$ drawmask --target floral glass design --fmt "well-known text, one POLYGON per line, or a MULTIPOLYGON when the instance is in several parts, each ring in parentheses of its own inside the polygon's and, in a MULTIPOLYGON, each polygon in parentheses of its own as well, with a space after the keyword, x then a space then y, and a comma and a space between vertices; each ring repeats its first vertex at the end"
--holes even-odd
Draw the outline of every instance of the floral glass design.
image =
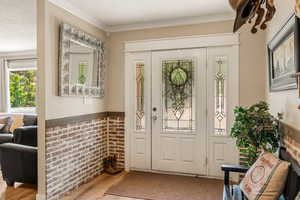
POLYGON ((227 93, 226 84, 226 74, 227 66, 226 59, 224 58, 218 58, 216 62, 215 79, 214 83, 215 87, 215 120, 214 118, 215 124, 215 134, 218 135, 226 135, 226 121, 227 123, 226 116, 227 109, 226 102, 226 98, 227 93))
POLYGON ((192 60, 166 60, 162 62, 162 71, 163 69, 162 78, 162 85, 163 115, 163 127, 164 131, 190 131, 195 130, 195 105, 194 70, 194 64, 192 60))
POLYGON ((144 74, 144 63, 136 63, 136 130, 144 130, 145 128, 145 110, 144 91, 144 79, 145 81, 144 74))

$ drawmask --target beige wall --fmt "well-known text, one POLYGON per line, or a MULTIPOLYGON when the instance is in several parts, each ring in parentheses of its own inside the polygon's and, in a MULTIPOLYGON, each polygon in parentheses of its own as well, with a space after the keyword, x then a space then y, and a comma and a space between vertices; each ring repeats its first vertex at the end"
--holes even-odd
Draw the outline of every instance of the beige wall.
MULTIPOLYGON (((228 33, 232 31, 233 23, 232 21, 221 22, 193 25, 181 26, 162 28, 140 30, 136 31, 120 32, 111 34, 109 43, 110 45, 110 54, 109 79, 108 84, 109 88, 107 110, 112 111, 124 111, 124 42, 132 40, 140 40, 160 38, 184 36, 213 34, 220 33, 228 33)), ((265 33, 261 32, 255 35, 251 35, 249 27, 245 26, 240 35, 241 44, 240 45, 240 101, 241 105, 249 105, 257 102, 265 98, 265 70, 264 72, 265 64, 266 49, 265 44, 265 33)))
POLYGON ((46 73, 45 71, 46 77, 45 89, 46 93, 46 119, 52 119, 70 116, 74 116, 84 114, 95 113, 105 111, 105 100, 103 99, 95 98, 89 99, 87 104, 84 104, 84 99, 79 97, 58 97, 58 61, 59 33, 59 26, 62 22, 67 23, 79 28, 95 37, 104 41, 106 41, 106 33, 92 25, 75 16, 56 6, 51 3, 48 3, 47 17, 46 21, 47 25, 47 31, 48 31, 46 40, 47 48, 48 53, 47 54, 46 73))
POLYGON ((37 36, 38 41, 37 45, 38 63, 38 110, 37 108, 38 116, 38 125, 39 123, 38 132, 38 181, 38 198, 43 199, 46 193, 46 171, 45 162, 46 158, 45 145, 45 120, 70 116, 74 116, 84 114, 95 113, 105 111, 105 99, 91 99, 88 104, 83 104, 83 98, 63 97, 58 97, 58 68, 59 24, 63 22, 68 23, 77 27, 99 39, 106 41, 106 34, 101 30, 60 8, 59 8, 46 0, 37 0, 38 27, 37 36))
MULTIPOLYGON (((300 103, 298 96, 297 90, 293 90, 281 92, 269 93, 269 89, 267 88, 267 98, 271 108, 271 112, 275 115, 279 112, 283 112, 285 120, 286 120, 293 125, 298 126, 300 125, 300 112, 297 108, 300 103)), ((278 0, 280 1, 275 1, 277 10, 277 12, 269 27, 267 31, 267 42, 270 41, 292 14, 294 9, 295 0, 278 0)), ((268 80, 266 83, 267 87, 268 87, 268 80)))

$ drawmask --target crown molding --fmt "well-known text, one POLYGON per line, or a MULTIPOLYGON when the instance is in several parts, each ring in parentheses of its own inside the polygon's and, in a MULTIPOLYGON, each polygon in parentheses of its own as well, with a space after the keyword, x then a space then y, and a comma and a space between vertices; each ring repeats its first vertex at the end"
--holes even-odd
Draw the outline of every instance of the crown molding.
POLYGON ((107 32, 120 32, 125 31, 138 30, 156 28, 175 26, 186 25, 199 24, 203 23, 216 22, 225 21, 234 19, 234 13, 213 14, 209 15, 194 17, 189 17, 177 19, 162 20, 142 23, 137 23, 121 25, 108 25, 91 15, 74 6, 66 0, 48 0, 48 1, 74 15, 86 21, 107 32))
POLYGON ((50 2, 59 7, 76 16, 93 25, 94 25, 99 28, 105 31, 106 31, 106 24, 102 22, 98 19, 87 13, 82 11, 82 10, 74 6, 66 0, 47 0, 50 2))
POLYGON ((189 25, 205 23, 214 22, 218 22, 230 20, 233 20, 235 17, 234 13, 225 13, 223 14, 218 14, 202 16, 194 17, 189 17, 177 19, 165 20, 156 21, 143 23, 139 23, 124 25, 120 25, 108 26, 107 25, 106 30, 110 32, 118 32, 136 30, 148 29, 155 28, 168 27, 172 26, 189 25))

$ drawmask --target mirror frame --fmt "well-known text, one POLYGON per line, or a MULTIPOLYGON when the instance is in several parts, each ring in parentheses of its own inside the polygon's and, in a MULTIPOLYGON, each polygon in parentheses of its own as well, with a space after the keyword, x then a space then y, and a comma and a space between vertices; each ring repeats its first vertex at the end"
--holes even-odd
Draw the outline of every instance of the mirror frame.
POLYGON ((102 98, 104 97, 105 69, 106 68, 104 56, 104 42, 68 24, 64 23, 60 25, 59 57, 59 86, 58 90, 59 96, 63 96, 80 97, 97 97, 102 98), (90 86, 79 86, 81 85, 71 83, 71 77, 70 54, 69 56, 71 42, 74 42, 86 47, 94 49, 94 58, 96 66, 97 72, 97 86, 94 87, 90 86))

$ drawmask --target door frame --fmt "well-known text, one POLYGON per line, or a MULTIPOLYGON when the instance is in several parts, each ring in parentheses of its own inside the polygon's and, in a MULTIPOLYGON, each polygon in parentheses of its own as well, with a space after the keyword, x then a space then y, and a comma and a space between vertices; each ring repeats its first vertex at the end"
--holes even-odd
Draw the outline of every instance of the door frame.
MULTIPOLYGON (((130 172, 131 166, 131 143, 130 122, 131 118, 127 117, 130 112, 132 107, 132 103, 129 99, 127 94, 129 94, 132 89, 131 80, 131 75, 132 70, 130 68, 132 67, 131 58, 132 53, 147 52, 151 53, 152 51, 167 50, 185 49, 200 48, 217 47, 226 46, 230 46, 234 47, 237 57, 238 63, 239 55, 239 33, 225 33, 223 34, 218 34, 202 35, 179 37, 167 38, 146 40, 132 41, 127 41, 124 43, 125 69, 124 77, 125 91, 124 97, 125 103, 125 170, 130 172)), ((239 90, 237 90, 237 101, 239 101, 239 90)), ((208 149, 207 154, 210 153, 208 149)), ((238 74, 238 68, 237 70, 237 76, 238 74)), ((238 76, 237 79, 238 82, 238 76)))

